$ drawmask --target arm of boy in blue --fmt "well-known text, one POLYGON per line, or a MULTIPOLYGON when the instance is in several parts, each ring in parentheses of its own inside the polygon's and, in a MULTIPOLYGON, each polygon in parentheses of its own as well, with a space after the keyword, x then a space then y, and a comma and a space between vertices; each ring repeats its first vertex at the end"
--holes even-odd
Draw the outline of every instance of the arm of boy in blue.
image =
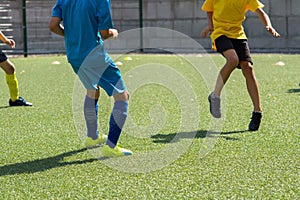
POLYGON ((118 37, 118 33, 117 29, 109 29, 105 30, 101 30, 99 31, 102 39, 105 40, 111 38, 116 39, 118 37))
POLYGON ((52 16, 48 26, 50 31, 56 34, 64 37, 64 28, 61 24, 62 20, 62 10, 61 8, 62 0, 58 0, 54 6, 52 10, 52 16))
POLYGON ((118 33, 117 29, 114 28, 114 24, 113 23, 111 14, 110 1, 108 0, 104 1, 101 1, 97 14, 98 22, 98 28, 102 39, 105 40, 111 38, 115 39, 116 38, 118 37, 118 33))
POLYGON ((49 23, 49 27, 50 31, 56 34, 64 37, 64 28, 61 24, 62 19, 58 17, 52 17, 49 23))
POLYGON ((262 8, 258 8, 256 11, 257 14, 261 21, 265 26, 266 30, 275 37, 280 37, 280 34, 274 29, 272 25, 269 17, 264 11, 262 8))

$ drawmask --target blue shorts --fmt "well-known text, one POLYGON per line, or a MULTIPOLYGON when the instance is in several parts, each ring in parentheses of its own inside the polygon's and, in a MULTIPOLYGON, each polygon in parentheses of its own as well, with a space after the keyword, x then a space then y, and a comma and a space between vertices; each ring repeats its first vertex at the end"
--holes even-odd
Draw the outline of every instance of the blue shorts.
POLYGON ((104 89, 109 96, 122 93, 126 91, 126 87, 122 78, 120 71, 113 61, 109 56, 105 50, 99 45, 99 47, 96 47, 86 58, 83 62, 78 71, 76 72, 84 86, 88 90, 98 90, 98 86, 104 89))
POLYGON ((1 51, 3 50, 0 50, 0 63, 6 61, 7 59, 6 55, 1 51))

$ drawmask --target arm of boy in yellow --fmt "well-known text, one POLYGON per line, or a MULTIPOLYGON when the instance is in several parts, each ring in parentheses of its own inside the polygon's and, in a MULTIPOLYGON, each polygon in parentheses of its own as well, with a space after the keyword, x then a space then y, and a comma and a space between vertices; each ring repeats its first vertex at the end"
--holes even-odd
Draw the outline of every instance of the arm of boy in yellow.
POLYGON ((2 32, 1 30, 0 33, 0 40, 6 44, 11 46, 11 48, 15 48, 15 41, 11 39, 8 39, 2 32))
POLYGON ((258 8, 256 11, 257 14, 261 21, 265 26, 266 30, 275 37, 280 37, 280 34, 274 29, 272 25, 269 17, 264 11, 262 8, 258 8))
POLYGON ((206 38, 208 34, 210 34, 214 31, 213 20, 212 21, 213 12, 207 12, 207 15, 208 25, 202 30, 201 35, 202 38, 206 38))

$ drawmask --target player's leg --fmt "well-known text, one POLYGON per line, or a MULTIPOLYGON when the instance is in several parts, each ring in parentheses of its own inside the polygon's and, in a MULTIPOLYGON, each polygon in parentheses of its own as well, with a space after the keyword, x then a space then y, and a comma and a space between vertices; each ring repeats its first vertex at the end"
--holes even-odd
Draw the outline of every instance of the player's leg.
POLYGON ((108 136, 107 139, 106 144, 103 149, 104 156, 118 156, 131 155, 132 153, 131 151, 123 148, 121 148, 117 145, 124 125, 127 118, 128 112, 128 105, 129 95, 126 89, 126 87, 119 70, 112 60, 108 56, 109 64, 102 76, 99 82, 100 87, 106 91, 109 96, 113 96, 114 100, 114 104, 110 115, 108 136))
POLYGON ((100 88, 97 89, 99 90, 87 90, 87 92, 84 103, 84 114, 87 130, 87 136, 85 141, 85 145, 87 148, 91 148, 105 143, 107 136, 98 133, 98 100, 100 96, 100 88))
POLYGON ((10 94, 10 98, 9 103, 10 106, 32 106, 32 103, 28 102, 26 102, 23 98, 19 96, 19 92, 18 81, 16 76, 15 67, 13 63, 8 59, 6 57, 4 53, 0 52, 0 67, 3 69, 6 74, 6 82, 8 86, 10 94))
POLYGON ((110 117, 109 128, 108 138, 107 143, 111 148, 114 148, 117 144, 122 130, 128 115, 128 105, 129 95, 127 91, 125 91, 125 92, 113 95, 114 101, 114 103, 110 117))
POLYGON ((249 125, 249 129, 250 131, 254 131, 258 130, 261 122, 262 114, 262 110, 260 102, 260 98, 257 80, 254 72, 253 67, 250 62, 246 61, 241 61, 240 66, 241 64, 242 71, 244 76, 246 80, 247 89, 253 104, 254 110, 252 113, 252 117, 250 122, 249 125))
POLYGON ((6 74, 6 81, 9 89, 10 95, 10 97, 12 101, 16 101, 19 97, 18 81, 16 77, 15 68, 15 67, 7 58, 6 60, 0 63, 1 68, 3 69, 6 74))
POLYGON ((220 36, 220 37, 216 39, 215 44, 216 42, 217 51, 223 55, 226 59, 226 63, 220 71, 217 78, 214 91, 210 94, 208 99, 210 103, 210 111, 214 118, 220 118, 221 116, 220 100, 221 92, 224 86, 233 70, 237 67, 239 60, 237 55, 234 49, 234 47, 230 39, 225 36, 220 36))
POLYGON ((258 87, 258 83, 254 72, 253 67, 248 61, 241 61, 240 66, 241 64, 242 71, 244 76, 246 80, 246 84, 248 92, 252 101, 254 109, 254 111, 262 112, 262 108, 261 108, 259 91, 258 87))
POLYGON ((109 125, 109 129, 108 138, 103 150, 103 155, 108 157, 115 156, 122 156, 133 155, 132 151, 128 150, 129 149, 122 148, 117 145, 120 136, 128 114, 128 105, 129 95, 127 91, 125 91, 125 92, 113 95, 115 102, 111 113, 109 125))
POLYGON ((238 40, 236 41, 237 43, 236 48, 239 55, 242 72, 246 80, 246 82, 247 90, 252 101, 254 109, 253 111, 251 120, 249 126, 249 130, 254 131, 258 130, 259 128, 262 116, 262 110, 260 101, 260 97, 259 93, 258 84, 254 71, 252 64, 252 60, 250 55, 250 51, 246 40, 240 41, 242 40, 238 40))
POLYGON ((239 60, 235 50, 233 49, 229 49, 223 52, 222 53, 226 59, 226 62, 222 69, 220 71, 216 82, 215 89, 214 91, 215 95, 220 96, 221 94, 221 92, 225 84, 229 78, 233 70, 238 66, 239 60))
POLYGON ((98 101, 100 94, 100 89, 96 90, 87 90, 87 92, 84 103, 84 113, 87 129, 87 136, 93 139, 94 140, 98 138, 98 101))

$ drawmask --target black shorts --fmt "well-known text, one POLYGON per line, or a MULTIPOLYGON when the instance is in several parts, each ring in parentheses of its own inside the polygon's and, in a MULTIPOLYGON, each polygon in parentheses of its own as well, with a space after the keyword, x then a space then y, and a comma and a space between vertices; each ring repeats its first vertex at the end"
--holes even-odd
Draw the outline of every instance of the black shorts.
POLYGON ((0 63, 6 61, 7 59, 6 55, 3 53, 1 49, 0 50, 0 63))
MULTIPOLYGON (((250 51, 247 40, 245 39, 236 39, 228 38, 227 36, 223 35, 222 35, 215 40, 215 44, 217 49, 217 52, 221 53, 223 56, 223 52, 230 49, 234 49, 238 55, 239 61, 247 61, 253 64, 252 59, 250 55, 250 51)), ((240 68, 240 64, 236 67, 240 68)))

